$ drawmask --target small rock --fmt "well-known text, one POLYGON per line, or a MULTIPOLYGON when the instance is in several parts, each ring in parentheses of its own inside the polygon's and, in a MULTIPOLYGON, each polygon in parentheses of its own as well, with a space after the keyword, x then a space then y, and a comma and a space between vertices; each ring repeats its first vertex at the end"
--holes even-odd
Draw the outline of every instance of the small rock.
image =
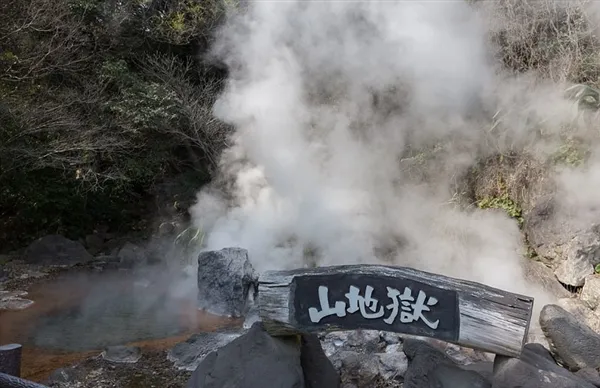
POLYGON ((561 362, 570 369, 575 371, 584 368, 595 368, 600 367, 600 336, 583 323, 579 322, 577 318, 558 305, 545 305, 541 312, 539 319, 541 327, 549 341, 554 358, 561 362))
POLYGON ((174 233, 175 231, 175 227, 173 223, 169 222, 164 222, 159 225, 158 232, 159 236, 166 236, 174 233))
POLYGON ((349 333, 347 340, 347 345, 348 345, 355 349, 359 349, 364 352, 378 352, 383 350, 386 344, 381 339, 380 332, 375 330, 354 330, 349 333))
POLYGON ((90 253, 94 255, 102 251, 103 245, 104 245, 104 241, 103 237, 97 234, 90 234, 85 237, 85 243, 86 247, 90 253))
POLYGON ((248 253, 245 249, 237 248, 225 248, 218 251, 208 251, 200 253, 198 260, 198 272, 197 276, 198 288, 198 307, 214 314, 232 317, 240 317, 246 314, 248 306, 248 298, 251 292, 254 292, 258 281, 258 277, 248 258, 248 253))
POLYGON ((322 341, 326 354, 330 355, 340 350, 352 350, 360 353, 369 352, 375 353, 385 351, 386 343, 382 338, 380 332, 373 330, 351 330, 349 331, 340 331, 328 333, 322 337, 322 341))
POLYGON ((381 339, 387 343, 389 345, 396 344, 400 343, 402 338, 401 337, 398 333, 382 331, 380 334, 381 339))
POLYGON ((594 273, 594 265, 600 262, 600 237, 598 233, 598 228, 595 227, 590 230, 579 234, 566 244, 564 251, 565 258, 555 271, 556 276, 562 283, 573 286, 583 286, 586 277, 594 273))
POLYGON ((592 309, 596 309, 600 303, 600 276, 594 275, 586 277, 585 281, 580 297, 581 300, 585 303, 592 309))
POLYGON ((536 344, 526 344, 520 358, 515 358, 497 355, 494 361, 494 369, 493 386, 505 388, 593 388, 594 386, 590 384, 566 370, 556 365, 550 353, 540 345, 536 344))
POLYGON ((523 265, 525 278, 534 283, 540 284, 542 288, 559 298, 563 298, 570 297, 570 294, 560 283, 552 270, 542 262, 531 260, 524 260, 523 265))
POLYGON ((403 378, 408 367, 408 360, 406 356, 403 352, 391 352, 387 353, 376 353, 379 360, 380 374, 385 380, 392 380, 399 379, 403 378))
POLYGON ((346 383, 352 383, 359 387, 372 387, 380 374, 380 364, 379 357, 375 354, 363 354, 353 351, 347 351, 343 350, 333 356, 332 359, 334 365, 339 372, 343 381, 346 383))
POLYGON ((47 381, 47 384, 53 387, 56 386, 60 386, 64 384, 72 383, 82 378, 82 373, 74 368, 60 368, 52 372, 47 381))
POLYGON ((209 353, 194 372, 187 384, 186 388, 216 388, 233 387, 256 388, 302 388, 305 384, 301 363, 300 344, 292 339, 285 339, 272 337, 265 331, 261 323, 256 323, 247 332, 216 351, 209 353))
POLYGON ((385 349, 385 353, 404 353, 402 352, 403 348, 403 345, 399 343, 395 344, 388 345, 385 349))
POLYGON ((142 248, 134 244, 127 242, 118 252, 117 256, 119 259, 121 266, 125 268, 129 268, 146 263, 147 256, 146 251, 142 248))
POLYGON ((209 353, 221 348, 240 336, 240 333, 214 332, 200 333, 192 335, 188 340, 177 344, 170 350, 167 357, 169 361, 173 362, 176 368, 190 371, 194 371, 209 353))
POLYGON ((598 371, 594 369, 590 368, 583 368, 576 372, 575 375, 580 378, 584 380, 597 387, 600 387, 600 375, 598 371))
POLYGON ((481 375, 475 371, 463 369, 442 352, 431 345, 424 341, 411 339, 404 340, 404 351, 409 360, 409 365, 404 377, 404 388, 416 388, 429 387, 450 388, 459 387, 482 388, 491 388, 491 383, 481 375))
POLYGON ((11 311, 16 311, 23 310, 35 303, 31 300, 21 298, 26 295, 27 297, 28 293, 24 291, 0 291, 0 311, 4 310, 11 311))
POLYGON ((35 241, 26 248, 23 258, 25 262, 29 264, 50 265, 65 265, 70 266, 78 264, 86 263, 93 260, 93 256, 85 249, 83 245, 78 242, 70 240, 60 235, 48 235, 35 241))
POLYGON ((141 357, 141 350, 139 347, 129 346, 112 346, 107 348, 102 352, 101 356, 106 360, 110 362, 119 363, 136 363, 141 357))

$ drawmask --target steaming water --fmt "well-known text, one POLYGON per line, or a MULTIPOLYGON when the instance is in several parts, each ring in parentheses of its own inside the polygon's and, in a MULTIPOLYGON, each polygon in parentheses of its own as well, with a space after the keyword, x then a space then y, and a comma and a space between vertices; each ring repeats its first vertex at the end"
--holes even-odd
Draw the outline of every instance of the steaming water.
POLYGON ((0 314, 0 341, 19 342, 34 348, 55 351, 80 352, 101 349, 108 346, 173 337, 192 332, 211 330, 231 324, 229 320, 198 312, 194 277, 183 274, 168 274, 159 269, 135 273, 111 273, 70 275, 39 286, 28 295, 36 302, 31 308, 21 311, 0 314))
POLYGON ((74 351, 82 351, 127 343, 135 341, 169 337, 181 334, 186 330, 178 316, 178 312, 174 308, 178 301, 169 299, 167 295, 154 294, 151 285, 139 282, 125 290, 114 287, 107 287, 101 283, 97 284, 81 304, 64 309, 43 317, 37 322, 29 339, 30 343, 36 347, 74 351), (170 310, 165 311, 163 306, 173 306, 170 310))

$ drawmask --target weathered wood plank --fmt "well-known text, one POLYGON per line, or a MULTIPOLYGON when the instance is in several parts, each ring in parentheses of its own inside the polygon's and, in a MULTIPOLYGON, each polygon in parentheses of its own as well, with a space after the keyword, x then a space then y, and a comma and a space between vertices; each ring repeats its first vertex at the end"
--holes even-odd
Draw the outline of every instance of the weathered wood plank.
POLYGON ((259 277, 258 308, 265 327, 272 335, 287 335, 302 332, 332 331, 358 328, 391 331, 435 338, 480 350, 509 356, 518 357, 527 338, 534 298, 508 292, 477 283, 408 268, 376 265, 349 265, 341 266, 266 272, 259 277))

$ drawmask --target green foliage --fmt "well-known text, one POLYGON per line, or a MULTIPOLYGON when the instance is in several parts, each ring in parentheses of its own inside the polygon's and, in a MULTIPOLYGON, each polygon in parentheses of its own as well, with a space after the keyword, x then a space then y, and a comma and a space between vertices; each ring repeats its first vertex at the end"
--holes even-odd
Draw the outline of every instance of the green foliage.
POLYGON ((227 15, 227 13, 235 9, 238 5, 238 0, 178 0, 170 2, 168 8, 153 16, 149 21, 149 32, 155 39, 169 42, 177 44, 185 44, 190 42, 190 40, 199 36, 204 36, 227 15))
MULTIPOLYGON (((0 3, 0 181, 0 247, 6 249, 47 233, 62 233, 73 238, 85 235, 100 223, 126 229, 148 214, 146 204, 152 203, 158 185, 174 176, 190 173, 190 188, 186 188, 186 198, 207 181, 207 172, 216 161, 226 133, 218 120, 211 116, 212 105, 220 89, 219 81, 204 88, 206 67, 197 61, 198 49, 192 42, 211 34, 226 11, 228 1, 166 1, 166 8, 156 7, 152 1, 108 2, 101 0, 24 0, 0 3), (158 27, 169 30, 165 36, 158 27)), ((174 197, 160 199, 172 202, 174 197)))
POLYGON ((509 197, 508 193, 504 192, 499 196, 490 197, 486 197, 477 202, 477 206, 481 209, 487 209, 491 208, 496 209, 501 209, 505 211, 510 217, 515 219, 518 223, 519 227, 522 227, 524 219, 523 219, 521 207, 514 201, 509 197))
POLYGON ((594 270, 596 274, 600 274, 600 263, 598 264, 596 264, 594 268, 594 270))

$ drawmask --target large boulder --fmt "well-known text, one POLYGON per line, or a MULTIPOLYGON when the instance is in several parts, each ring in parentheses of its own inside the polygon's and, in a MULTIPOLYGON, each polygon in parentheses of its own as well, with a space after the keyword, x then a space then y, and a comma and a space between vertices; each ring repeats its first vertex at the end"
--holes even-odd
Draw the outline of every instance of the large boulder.
POLYGON ((592 309, 596 309, 600 304, 600 276, 596 275, 593 275, 586 277, 585 282, 580 297, 585 304, 592 309))
POLYGON ((226 345, 241 335, 240 333, 230 332, 207 332, 194 334, 185 341, 177 344, 169 351, 167 358, 174 363, 175 368, 191 371, 194 371, 209 353, 213 352, 226 345))
POLYGON ((138 266, 143 265, 147 263, 147 253, 145 249, 134 244, 130 242, 126 242, 119 250, 117 254, 117 257, 120 263, 120 266, 124 268, 132 268, 138 266))
POLYGON ((567 298, 571 296, 569 292, 561 285, 554 273, 554 271, 545 264, 539 261, 531 260, 524 260, 523 262, 525 278, 529 281, 540 285, 545 290, 557 298, 567 298))
POLYGON ((526 344, 520 358, 515 358, 497 355, 494 361, 493 388, 594 388, 594 385, 564 369, 557 365, 552 356, 544 347, 538 344, 526 344))
POLYGON ((584 368, 591 368, 595 369, 600 367, 600 335, 595 332, 579 320, 573 315, 558 305, 545 305, 541 312, 539 319, 541 327, 549 341, 552 353, 559 362, 568 368, 575 371, 584 368))
POLYGON ((424 341, 412 339, 405 339, 404 344, 404 351, 410 362, 407 370, 404 376, 404 388, 454 388, 458 387, 473 388, 492 388, 492 383, 481 374, 474 370, 468 370, 460 366, 441 351, 424 341))
POLYGON ((572 298, 563 298, 558 300, 556 304, 575 316, 579 321, 584 323, 591 328, 594 332, 600 332, 600 310, 593 310, 588 306, 589 305, 580 299, 571 297, 572 298))
POLYGON ((223 347, 207 355, 192 375, 186 386, 188 388, 236 388, 240 387, 249 388, 305 388, 305 383, 304 375, 301 364, 301 344, 297 337, 291 337, 284 339, 271 337, 264 329, 261 323, 256 323, 243 335, 235 339, 223 347))
POLYGON ((594 266, 600 262, 600 227, 594 226, 586 229, 574 224, 568 215, 556 212, 556 203, 551 199, 543 198, 525 215, 524 229, 530 244, 542 259, 552 267, 558 280, 564 284, 575 287, 579 287, 584 285, 585 278, 594 272, 594 266))
POLYGON ((48 235, 35 241, 26 248, 22 259, 28 264, 45 265, 64 265, 69 266, 86 263, 93 260, 93 256, 89 253, 81 243, 66 238, 60 235, 48 235))
POLYGON ((340 376, 332 364, 323 351, 319 338, 315 335, 308 334, 301 336, 301 363, 305 384, 305 388, 338 388, 340 385, 340 376))
POLYGON ((218 251, 208 251, 200 253, 198 259, 198 307, 214 314, 232 317, 241 317, 247 313, 249 294, 256 291, 258 276, 254 270, 248 258, 248 253, 245 249, 237 248, 225 248, 218 251))

